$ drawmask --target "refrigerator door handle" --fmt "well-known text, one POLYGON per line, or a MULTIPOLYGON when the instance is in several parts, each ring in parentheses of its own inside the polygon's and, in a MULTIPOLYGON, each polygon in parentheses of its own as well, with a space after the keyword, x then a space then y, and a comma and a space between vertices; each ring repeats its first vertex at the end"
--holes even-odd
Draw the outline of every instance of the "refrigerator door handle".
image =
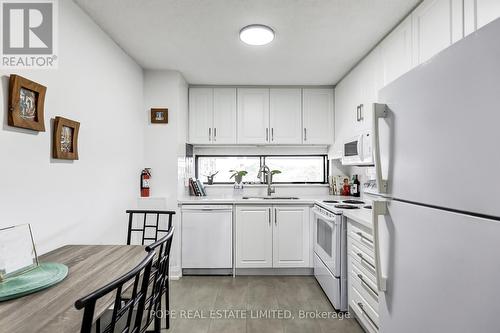
POLYGON ((374 160, 376 175, 377 188, 379 193, 387 193, 387 181, 382 179, 381 160, 380 152, 379 123, 379 118, 386 118, 388 114, 388 108, 386 104, 374 103, 372 109, 373 116, 372 127, 372 140, 374 160))
POLYGON ((372 212, 373 230, 375 262, 375 269, 377 280, 377 289, 381 292, 386 292, 386 287, 387 277, 383 276, 382 271, 380 255, 380 248, 379 225, 379 215, 387 215, 387 201, 376 200, 372 202, 372 212))

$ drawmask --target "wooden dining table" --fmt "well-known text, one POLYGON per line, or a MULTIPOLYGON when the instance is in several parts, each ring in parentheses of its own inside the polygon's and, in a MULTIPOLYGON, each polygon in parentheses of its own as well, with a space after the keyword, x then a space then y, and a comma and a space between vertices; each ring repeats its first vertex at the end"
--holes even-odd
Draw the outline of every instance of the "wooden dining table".
MULTIPOLYGON (((24 333, 39 332, 55 333, 64 332, 79 332, 83 316, 83 310, 77 310, 74 306, 75 301, 103 286, 127 272, 137 265, 146 255, 144 247, 139 245, 66 245, 39 257, 39 262, 55 262, 65 264, 69 269, 67 277, 56 285, 29 295, 7 301, 0 302, 0 332, 20 332, 24 333)), ((96 318, 103 314, 114 302, 113 293, 112 292, 97 303, 95 311, 96 318)))

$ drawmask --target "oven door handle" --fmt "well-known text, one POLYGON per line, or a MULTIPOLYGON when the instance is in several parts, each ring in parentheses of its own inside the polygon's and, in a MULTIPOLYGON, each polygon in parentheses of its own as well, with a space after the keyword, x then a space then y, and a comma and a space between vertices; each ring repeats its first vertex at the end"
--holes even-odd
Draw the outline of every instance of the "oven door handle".
POLYGON ((313 208, 312 210, 315 215, 319 217, 324 221, 328 222, 332 224, 335 224, 336 222, 336 218, 334 217, 329 217, 322 214, 320 210, 316 208, 313 208))

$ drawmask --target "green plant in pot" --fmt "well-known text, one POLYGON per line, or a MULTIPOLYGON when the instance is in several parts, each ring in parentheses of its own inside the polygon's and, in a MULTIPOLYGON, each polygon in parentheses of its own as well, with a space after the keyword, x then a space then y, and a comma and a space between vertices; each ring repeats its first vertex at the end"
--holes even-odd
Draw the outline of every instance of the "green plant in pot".
POLYGON ((230 177, 230 179, 234 177, 237 184, 241 184, 244 176, 248 174, 248 172, 244 170, 228 170, 233 173, 232 174, 230 177))
POLYGON ((279 170, 275 169, 276 170, 271 170, 271 182, 273 181, 273 177, 275 174, 279 174, 283 173, 279 170))

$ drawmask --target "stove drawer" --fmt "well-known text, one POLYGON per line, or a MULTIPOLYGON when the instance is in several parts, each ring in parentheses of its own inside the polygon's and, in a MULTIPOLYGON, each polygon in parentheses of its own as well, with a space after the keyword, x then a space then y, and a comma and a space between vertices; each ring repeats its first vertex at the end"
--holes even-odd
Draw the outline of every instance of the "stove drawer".
MULTIPOLYGON (((317 255, 318 254, 314 253, 314 274, 316 279, 320 285, 330 301, 336 310, 344 311, 348 309, 342 308, 340 285, 340 279, 334 276, 327 267, 317 255)), ((346 302, 344 302, 344 307, 346 307, 346 302)))

